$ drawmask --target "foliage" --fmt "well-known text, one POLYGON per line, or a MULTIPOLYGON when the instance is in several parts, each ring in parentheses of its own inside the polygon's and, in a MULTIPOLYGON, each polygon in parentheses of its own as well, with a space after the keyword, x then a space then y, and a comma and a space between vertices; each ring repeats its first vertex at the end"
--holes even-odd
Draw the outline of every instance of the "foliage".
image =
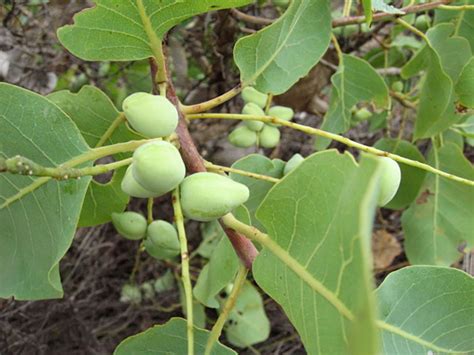
MULTIPOLYGON (((146 250, 167 268, 181 257, 179 286, 185 318, 175 318, 122 341, 115 354, 181 353, 232 354, 236 352, 218 342, 221 334, 237 349, 266 340, 271 330, 262 299, 269 296, 282 307, 310 354, 340 354, 473 353, 474 278, 457 268, 461 255, 470 252, 474 244, 474 168, 462 150, 473 143, 474 75, 474 3, 470 0, 450 4, 406 2, 403 11, 383 1, 362 1, 365 18, 352 17, 351 1, 345 1, 344 18, 331 19, 329 0, 292 0, 287 8, 279 6, 280 17, 274 21, 240 13, 237 8, 251 4, 250 0, 201 1, 153 0, 122 1, 94 0, 96 6, 75 15, 74 23, 58 29, 59 42, 79 59, 104 61, 101 71, 110 71, 117 63, 133 61, 128 72, 137 79, 121 89, 117 77, 103 90, 80 83, 74 93, 63 89, 44 97, 10 84, 0 84, 0 269, 0 297, 27 301, 63 297, 58 264, 67 251, 78 226, 94 226, 114 220, 117 230, 130 239, 142 239, 138 252, 146 250), (176 94, 165 48, 168 31, 194 16, 221 9, 230 9, 237 18, 266 26, 236 40, 233 56, 240 75, 241 85, 216 98, 193 106, 184 105, 176 94), (290 128, 316 137, 314 153, 305 158, 298 154, 288 163, 262 154, 249 154, 227 168, 202 159, 188 133, 187 121, 198 119, 234 119, 243 122, 228 137, 236 146, 272 148, 287 141, 279 138, 290 128), (390 273, 377 289, 374 280, 371 245, 378 200, 383 192, 387 161, 400 166, 401 182, 397 192, 385 209, 400 210, 405 252, 411 266, 390 273), (319 63, 329 66, 323 55, 338 57, 328 90, 329 104, 319 129, 294 122, 293 108, 272 104, 273 96, 285 93, 319 63), (372 22, 388 19, 382 47, 345 54, 345 44, 359 36, 379 36, 372 22), (171 193, 174 226, 166 221, 153 221, 154 198, 171 193), (197 251, 189 254, 184 217, 200 221, 203 240, 197 251), (127 186, 133 177, 134 189, 149 192, 146 212, 122 214, 134 194, 127 186), (372 147, 347 138, 352 127, 366 125, 381 138, 372 147), (241 94, 247 104, 240 113, 208 113, 211 109, 241 94), (425 33, 413 14, 434 9, 433 24, 425 33), (206 325, 205 307, 217 309, 218 318, 210 331, 196 327, 206 325), (198 255, 204 262, 194 286, 190 271, 190 259, 198 255), (129 108, 133 92, 152 92, 138 95, 148 103, 129 108), (355 149, 343 153, 328 148, 333 141, 355 149), (112 172, 111 181, 101 184, 90 177, 112 172), (121 217, 132 215, 140 222, 138 230, 121 217), (351 33, 336 29, 365 22, 351 33), (153 85, 144 84, 142 75, 148 75, 148 63, 153 85), (126 113, 117 109, 125 98, 126 113), (162 132, 163 119, 172 127, 162 132), (247 280, 251 268, 254 283, 247 280)), ((170 270, 153 284, 125 284, 122 289, 122 300, 139 307, 141 300, 174 286, 174 277, 170 270)))

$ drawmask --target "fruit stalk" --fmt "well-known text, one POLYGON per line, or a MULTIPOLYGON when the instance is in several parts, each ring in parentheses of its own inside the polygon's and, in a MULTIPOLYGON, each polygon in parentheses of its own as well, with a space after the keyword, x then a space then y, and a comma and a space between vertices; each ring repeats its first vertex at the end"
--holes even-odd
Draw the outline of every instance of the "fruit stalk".
POLYGON ((172 192, 172 201, 174 212, 174 219, 177 227, 181 253, 182 280, 185 294, 186 302, 187 333, 188 347, 188 354, 194 354, 194 336, 193 329, 194 331, 193 316, 193 299, 189 267, 189 258, 186 235, 184 224, 184 219, 181 208, 180 200, 179 187, 172 192))

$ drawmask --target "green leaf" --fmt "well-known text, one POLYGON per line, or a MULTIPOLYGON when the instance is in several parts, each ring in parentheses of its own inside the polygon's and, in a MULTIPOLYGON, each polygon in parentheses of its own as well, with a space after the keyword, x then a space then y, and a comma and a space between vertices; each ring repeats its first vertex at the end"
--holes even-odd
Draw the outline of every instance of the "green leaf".
POLYGON ((404 14, 404 12, 399 9, 398 9, 391 5, 386 4, 384 0, 373 0, 372 3, 372 7, 374 11, 379 11, 391 14, 404 14))
MULTIPOLYGON (((263 227, 255 217, 255 212, 269 191, 275 184, 273 183, 244 176, 239 174, 231 173, 230 176, 232 179, 245 185, 250 189, 250 197, 245 205, 250 214, 252 223, 257 228, 262 230, 263 227)), ((233 168, 273 177, 277 178, 281 178, 283 174, 284 165, 272 160, 262 155, 256 154, 251 154, 239 160, 232 165, 233 168)))
POLYGON ((454 103, 455 95, 453 85, 457 80, 462 69, 471 56, 469 45, 465 39, 458 37, 449 37, 453 34, 454 28, 452 24, 440 24, 428 30, 427 34, 430 44, 423 47, 402 69, 402 77, 408 78, 416 74, 421 70, 426 69, 426 76, 422 88, 415 126, 414 139, 428 138, 442 132, 462 118, 457 114, 454 103))
MULTIPOLYGON (((187 354, 187 341, 186 320, 181 318, 171 318, 166 324, 155 326, 139 334, 129 337, 122 341, 114 351, 114 355, 150 355, 159 353, 170 354, 187 354)), ((194 346, 196 354, 204 354, 209 335, 209 331, 194 327, 194 346)), ((230 354, 237 354, 233 350, 217 342, 212 350, 211 354, 221 355, 230 354)))
POLYGON ((375 308, 372 291, 370 242, 373 217, 375 212, 380 170, 378 161, 373 158, 365 157, 359 167, 348 153, 342 155, 332 149, 310 156, 271 190, 257 212, 257 217, 265 226, 271 239, 284 250, 278 257, 264 247, 253 266, 254 277, 260 287, 281 305, 300 335, 308 353, 315 354, 376 354, 378 334, 375 328, 375 308), (286 265, 292 265, 299 270, 298 274, 291 269, 286 265))
MULTIPOLYGON (((457 247, 467 242, 466 249, 470 249, 474 244, 474 235, 473 231, 474 211, 471 204, 474 199, 474 187, 461 184, 455 181, 443 178, 438 175, 428 174, 416 202, 402 215, 402 225, 405 235, 405 248, 408 259, 413 264, 449 265, 456 261, 461 255, 457 247)), ((429 164, 443 171, 472 180, 474 179, 474 169, 472 165, 464 156, 460 148, 452 143, 446 143, 442 148, 433 150, 429 160, 429 164)))
MULTIPOLYGON (((406 207, 413 202, 416 198, 426 175, 425 171, 399 162, 402 177, 400 186, 397 193, 391 201, 384 207, 394 209, 401 209, 406 207)), ((406 141, 397 139, 383 138, 374 145, 375 148, 405 157, 406 158, 425 163, 425 159, 416 146, 406 141)))
POLYGON ((450 268, 426 266, 414 266, 404 268, 398 271, 390 273, 377 290, 381 318, 390 329, 395 328, 396 332, 384 330, 382 336, 384 354, 428 354, 433 352, 437 354, 454 353, 468 354, 474 352, 474 340, 472 336, 474 329, 474 279, 469 275, 459 270, 450 268))
MULTIPOLYGON (((435 24, 447 22, 451 22, 456 27, 455 35, 463 37, 469 41, 472 50, 474 53, 474 11, 470 10, 458 11, 447 10, 443 10, 437 9, 435 12, 435 24)), ((452 5, 474 5, 474 0, 462 0, 449 4, 452 5)))
POLYGON ((76 56, 84 60, 97 61, 128 61, 145 59, 154 56, 166 32, 176 25, 193 16, 210 11, 241 6, 249 4, 252 0, 163 0, 159 1, 147 0, 126 1, 106 0, 95 0, 96 7, 77 13, 74 18, 75 24, 62 27, 58 31, 58 38, 65 47, 76 56))
MULTIPOLYGON (((378 107, 385 108, 389 107, 390 101, 388 88, 383 79, 375 70, 372 66, 362 59, 349 55, 343 55, 343 60, 338 70, 331 79, 333 86, 328 112, 325 116, 321 129, 335 133, 341 133, 345 132, 350 128, 352 115, 351 110, 353 106, 362 101, 373 101, 378 107)), ((325 138, 317 137, 315 145, 317 150, 323 150, 329 145, 330 141, 325 138)))
POLYGON ((461 104, 468 108, 474 108, 474 57, 466 64, 461 73, 458 81, 455 88, 456 92, 459 97, 459 100, 461 104))
POLYGON ((265 312, 262 297, 259 292, 250 282, 246 282, 241 290, 234 307, 230 313, 227 321, 225 331, 226 337, 230 344, 243 348, 245 348, 268 339, 270 332, 270 322, 265 312))
POLYGON ((254 85, 257 90, 265 93, 280 94, 285 92, 302 77, 306 75, 309 71, 320 59, 327 49, 330 41, 331 27, 331 17, 328 0, 293 0, 283 16, 274 23, 252 35, 242 38, 236 43, 234 51, 234 59, 241 72, 241 80, 244 85, 254 85))
MULTIPOLYGON (((221 290, 233 281, 238 270, 240 262, 229 240, 220 226, 216 226, 220 229, 219 243, 213 252, 209 261, 201 271, 193 291, 194 297, 207 307, 212 308, 218 308, 219 304, 216 297, 221 290)), ((246 223, 250 223, 250 217, 248 212, 245 207, 241 206, 235 212, 236 218, 246 223)))
MULTIPOLYGON (((59 298, 63 295, 59 272, 59 262, 71 245, 83 200, 90 178, 61 181, 2 173, 0 177, 0 225, 2 229, 0 235, 0 298, 14 297, 19 300, 29 300, 59 298)), ((89 148, 71 119, 55 105, 43 97, 23 89, 0 82, 0 157, 24 156, 41 165, 55 167, 83 153, 87 152, 89 148)))
MULTIPOLYGON (((92 86, 85 86, 76 94, 66 91, 60 91, 49 95, 48 98, 57 105, 72 118, 90 147, 95 147, 112 124, 118 119, 120 114, 106 95, 98 89, 92 86)), ((126 167, 115 172, 111 180, 106 185, 93 180, 88 189, 79 223, 81 227, 98 225, 110 221, 112 212, 122 212, 129 201, 129 196, 122 192, 120 186, 126 167)), ((134 134, 122 123, 105 143, 106 145, 140 139, 139 135, 134 134)), ((126 159, 131 154, 116 154, 115 159, 126 159)))

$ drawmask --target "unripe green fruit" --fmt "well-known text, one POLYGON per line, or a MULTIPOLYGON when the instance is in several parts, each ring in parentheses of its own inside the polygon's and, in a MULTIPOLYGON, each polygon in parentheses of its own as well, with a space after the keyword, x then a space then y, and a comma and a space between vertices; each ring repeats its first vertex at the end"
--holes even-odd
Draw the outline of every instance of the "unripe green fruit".
MULTIPOLYGON (((265 114, 263 110, 257 105, 254 103, 249 103, 244 106, 244 107, 242 111, 243 114, 250 115, 264 116, 265 114)), ((264 122, 253 120, 244 122, 245 126, 251 130, 256 132, 261 130, 264 126, 264 122)))
POLYGON ((342 34, 343 32, 344 37, 348 37, 353 35, 354 34, 358 32, 358 26, 354 24, 346 26, 344 26, 342 34))
POLYGON ((245 103, 253 103, 257 105, 261 108, 265 108, 267 101, 267 95, 263 93, 259 92, 259 91, 252 87, 247 87, 243 89, 241 94, 243 99, 245 103))
POLYGON ((358 122, 363 121, 369 119, 372 115, 372 113, 366 108, 360 108, 354 115, 354 119, 358 122))
POLYGON ((397 82, 393 82, 391 86, 391 89, 396 92, 402 92, 404 87, 404 85, 402 81, 395 81, 397 82))
POLYGON ((332 29, 332 33, 336 36, 340 36, 342 33, 342 27, 335 27, 333 28, 332 29))
POLYGON ((142 92, 138 92, 127 97, 123 102, 122 107, 129 123, 136 131, 148 137, 153 138, 166 137, 173 133, 177 126, 179 117, 175 106, 165 97, 142 92))
POLYGON ((128 239, 133 240, 137 240, 141 239, 145 236, 147 228, 147 222, 145 218, 140 214, 135 212, 126 212, 122 213, 112 213, 112 221, 114 226, 119 233, 119 234, 128 239))
POLYGON ((284 170, 284 175, 286 175, 293 170, 298 166, 304 161, 304 157, 299 154, 295 154, 286 164, 284 170))
POLYGON ((153 222, 148 226, 147 233, 147 237, 143 244, 148 254, 159 260, 172 258, 180 254, 180 246, 177 231, 173 225, 163 220, 158 220, 153 222))
POLYGON ((191 175, 186 178, 181 185, 181 202, 184 215, 188 218, 199 221, 210 221, 220 218, 248 200, 249 196, 249 191, 248 187, 240 183, 236 182, 225 176, 213 173, 202 172, 191 175))
POLYGON ((273 148, 277 146, 280 140, 280 130, 277 128, 266 124, 260 133, 259 138, 259 143, 261 147, 268 148, 273 148))
POLYGON ((289 6, 289 0, 272 0, 273 5, 276 6, 285 8, 289 6))
POLYGON ((154 193, 158 196, 160 196, 176 188, 183 180, 186 172, 184 163, 178 150, 175 146, 168 142, 164 141, 155 141, 146 144, 138 148, 135 152, 133 156, 132 172, 135 179, 143 188, 154 193))
POLYGON ((418 16, 415 21, 415 27, 421 31, 426 31, 429 27, 430 21, 431 23, 431 18, 427 15, 420 15, 422 16, 418 16))
POLYGON ((401 173, 399 165, 395 161, 390 158, 386 157, 382 157, 378 159, 380 159, 383 170, 381 178, 380 195, 379 193, 378 204, 379 206, 383 206, 389 203, 393 198, 397 192, 401 181, 401 173))
POLYGON ((133 176, 132 169, 132 164, 127 169, 121 183, 121 188, 123 192, 130 196, 140 198, 145 198, 158 197, 157 194, 147 190, 138 183, 133 176))
MULTIPOLYGON (((294 114, 294 112, 292 108, 283 106, 274 106, 269 109, 268 114, 270 116, 275 117, 282 120, 289 121, 293 118, 294 114)), ((280 125, 274 124, 269 124, 272 126, 278 126, 280 125)))
POLYGON ((122 287, 120 301, 122 302, 136 304, 140 304, 142 300, 142 296, 139 287, 138 287, 134 285, 127 284, 122 287))
POLYGON ((237 147, 243 148, 247 148, 252 146, 256 144, 257 140, 257 133, 245 126, 240 126, 233 130, 230 134, 228 138, 230 143, 237 147))

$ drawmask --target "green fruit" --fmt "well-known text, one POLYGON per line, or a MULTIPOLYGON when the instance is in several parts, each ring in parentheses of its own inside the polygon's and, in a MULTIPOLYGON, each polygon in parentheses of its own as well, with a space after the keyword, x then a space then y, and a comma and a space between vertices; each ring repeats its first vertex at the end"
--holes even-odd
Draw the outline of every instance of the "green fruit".
POLYGON ((372 117, 372 113, 366 108, 362 108, 358 110, 357 111, 354 115, 354 120, 358 122, 366 120, 372 117))
POLYGON ((143 188, 154 193, 159 196, 171 191, 181 183, 185 176, 186 171, 184 163, 178 150, 175 146, 168 142, 164 141, 155 141, 146 144, 138 148, 135 152, 133 156, 132 172, 135 179, 143 188))
POLYGON ((344 27, 343 32, 344 37, 349 37, 358 32, 358 25, 354 24, 350 25, 348 25, 344 27))
POLYGON ((180 245, 177 232, 173 225, 163 220, 158 220, 153 222, 148 226, 147 233, 147 237, 143 244, 148 254, 159 260, 166 259, 170 259, 180 254, 180 245))
POLYGON ((139 287, 138 287, 134 285, 127 284, 122 287, 120 301, 122 302, 136 304, 140 304, 142 300, 142 296, 139 287))
POLYGON ((295 154, 286 164, 284 170, 284 175, 286 175, 293 170, 298 166, 304 161, 304 157, 299 154, 295 154))
POLYGON ((397 81, 392 83, 391 88, 394 92, 402 92, 404 87, 404 85, 402 81, 397 81))
POLYGON ((336 36, 340 36, 342 33, 342 27, 334 27, 336 28, 332 28, 332 33, 336 36))
POLYGON ((289 6, 290 1, 288 0, 272 0, 273 5, 276 6, 286 8, 289 6))
POLYGON ((147 190, 138 183, 133 176, 132 169, 132 164, 127 169, 121 183, 121 187, 122 191, 128 195, 133 197, 144 198, 158 197, 157 194, 147 190))
MULTIPOLYGON (((244 106, 244 107, 242 111, 243 114, 250 115, 265 116, 264 112, 259 106, 254 103, 249 103, 244 106)), ((245 121, 244 123, 246 127, 253 131, 259 131, 263 128, 264 124, 264 122, 253 120, 251 121, 245 121)))
POLYGON ((265 108, 267 101, 267 95, 263 93, 259 92, 259 91, 252 87, 247 87, 243 89, 241 94, 243 99, 245 103, 253 103, 257 105, 261 108, 265 108))
POLYGON ((428 29, 431 22, 431 18, 427 15, 420 15, 422 16, 418 16, 415 21, 415 27, 421 31, 425 31, 428 29))
POLYGON ((393 198, 397 192, 401 181, 401 173, 399 165, 395 161, 390 158, 386 157, 380 157, 381 164, 383 168, 381 179, 380 194, 379 193, 378 204, 379 206, 383 206, 389 203, 393 198))
POLYGON ((147 228, 147 222, 145 218, 140 214, 135 212, 125 212, 123 213, 112 213, 112 221, 114 226, 119 233, 124 237, 131 240, 137 240, 141 239, 145 236, 147 228))
POLYGON ((154 298, 155 294, 154 287, 152 283, 150 282, 146 282, 140 285, 140 289, 143 293, 143 298, 149 300, 154 298))
POLYGON ((142 92, 138 92, 127 97, 123 102, 122 107, 129 123, 136 131, 148 137, 153 138, 166 137, 173 133, 177 127, 179 116, 175 107, 166 97, 154 95, 142 92))
MULTIPOLYGON (((294 112, 292 108, 283 106, 274 106, 269 109, 268 114, 270 116, 275 117, 282 120, 289 121, 293 118, 294 114, 294 112)), ((269 124, 272 126, 278 126, 280 125, 273 124, 269 124)))
POLYGON ((261 147, 268 148, 273 148, 277 146, 280 140, 280 130, 277 128, 266 124, 260 133, 259 138, 259 144, 261 147))
POLYGON ((256 144, 257 140, 257 133, 245 126, 239 126, 231 132, 228 138, 231 144, 237 147, 243 148, 247 148, 252 146, 256 144))
POLYGON ((194 174, 186 178, 181 185, 181 202, 184 215, 188 218, 199 221, 210 221, 220 218, 248 200, 249 196, 249 189, 243 184, 236 182, 225 176, 213 173, 202 172, 194 174))

